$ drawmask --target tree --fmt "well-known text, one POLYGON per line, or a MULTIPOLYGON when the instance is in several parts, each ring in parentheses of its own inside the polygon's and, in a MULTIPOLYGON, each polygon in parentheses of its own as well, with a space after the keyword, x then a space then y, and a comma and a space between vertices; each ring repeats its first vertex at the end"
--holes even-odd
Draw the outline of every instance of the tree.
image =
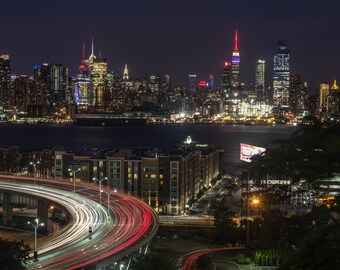
POLYGON ((228 203, 228 199, 225 195, 220 201, 214 200, 211 201, 211 209, 215 209, 214 216, 215 220, 214 224, 214 228, 216 236, 217 239, 222 242, 228 241, 232 241, 234 242, 239 240, 238 237, 238 231, 236 225, 236 224, 233 219, 234 215, 235 216, 228 203))
POLYGON ((25 269, 24 265, 29 258, 29 254, 30 248, 28 244, 26 244, 22 241, 9 241, 5 239, 0 238, 0 269, 7 270, 17 269, 15 270, 25 269))
POLYGON ((317 270, 340 269, 340 224, 335 224, 335 225, 319 228, 310 232, 303 240, 299 248, 296 253, 288 263, 279 269, 286 270, 303 270, 307 269, 312 270, 317 270))
POLYGON ((276 141, 277 147, 267 150, 265 155, 254 157, 253 162, 248 164, 247 169, 252 171, 252 174, 257 176, 258 179, 265 179, 268 174, 272 177, 279 177, 276 179, 290 179, 294 183, 304 180, 312 187, 318 187, 319 180, 329 179, 340 174, 340 124, 316 123, 314 125, 308 126, 301 126, 293 133, 289 139, 276 141))
POLYGON ((171 263, 168 257, 166 257, 156 252, 150 252, 150 253, 145 256, 145 257, 140 259, 136 262, 133 263, 132 268, 132 269, 137 270, 144 270, 146 269, 151 270, 160 270, 158 269, 165 270, 171 270, 171 263))

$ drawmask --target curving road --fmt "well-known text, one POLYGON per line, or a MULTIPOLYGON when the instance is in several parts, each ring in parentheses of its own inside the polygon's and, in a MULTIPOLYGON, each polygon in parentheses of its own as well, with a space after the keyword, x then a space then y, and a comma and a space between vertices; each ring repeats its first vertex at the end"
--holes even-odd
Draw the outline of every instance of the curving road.
POLYGON ((74 222, 70 228, 59 236, 45 243, 38 248, 39 254, 39 262, 32 262, 29 266, 30 269, 76 269, 87 266, 99 265, 102 267, 122 258, 147 243, 156 233, 158 229, 158 221, 156 213, 146 204, 136 198, 106 190, 107 193, 112 193, 110 197, 109 212, 109 217, 107 214, 107 197, 104 193, 102 200, 103 205, 99 205, 99 194, 97 186, 88 184, 77 184, 77 193, 71 192, 73 188, 73 184, 62 180, 40 179, 28 178, 9 176, 0 176, 0 189, 24 193, 51 200, 64 206, 70 213, 73 217, 74 222), (91 237, 89 237, 89 227, 92 227, 91 237), (35 179, 38 185, 32 184, 35 179))
POLYGON ((218 251, 231 250, 242 250, 245 248, 243 247, 228 247, 224 248, 220 248, 210 249, 201 250, 188 254, 187 258, 184 262, 184 267, 181 269, 186 270, 192 270, 194 266, 194 262, 198 259, 197 258, 203 255, 213 253, 218 251))

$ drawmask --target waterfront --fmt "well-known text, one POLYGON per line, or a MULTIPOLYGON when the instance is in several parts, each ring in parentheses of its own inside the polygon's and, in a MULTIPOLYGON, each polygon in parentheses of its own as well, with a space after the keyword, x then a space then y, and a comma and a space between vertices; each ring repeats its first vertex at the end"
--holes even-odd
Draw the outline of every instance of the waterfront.
POLYGON ((189 135, 194 141, 207 142, 215 142, 224 152, 221 168, 227 172, 235 171, 235 166, 239 163, 239 154, 240 142, 263 147, 268 147, 273 145, 273 140, 288 138, 291 133, 297 128, 295 127, 281 126, 238 126, 216 125, 185 124, 167 125, 147 125, 141 124, 106 127, 73 126, 57 125, 32 125, 10 124, 0 124, 0 146, 18 146, 22 149, 27 150, 46 147, 63 146, 68 150, 77 150, 85 148, 149 147, 168 148, 180 141, 184 141, 189 135))

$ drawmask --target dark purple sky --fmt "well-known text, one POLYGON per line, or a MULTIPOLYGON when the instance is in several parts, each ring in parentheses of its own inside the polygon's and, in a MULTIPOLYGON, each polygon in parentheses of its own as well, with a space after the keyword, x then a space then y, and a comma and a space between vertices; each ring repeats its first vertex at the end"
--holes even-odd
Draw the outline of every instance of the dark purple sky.
POLYGON ((259 58, 267 59, 268 81, 271 81, 272 59, 276 51, 277 39, 285 40, 291 47, 291 55, 292 71, 300 74, 303 80, 307 80, 314 90, 321 81, 330 81, 339 77, 340 42, 339 27, 339 19, 340 1, 328 0, 315 4, 308 0, 287 0, 283 1, 267 0, 256 1, 252 0, 112 0, 60 0, 56 1, 38 0, 3 0, 1 4, 0 26, 1 28, 0 53, 9 53, 11 57, 13 74, 31 74, 34 64, 44 61, 64 63, 70 70, 70 75, 75 75, 81 58, 82 41, 86 41, 88 55, 90 51, 91 37, 95 38, 95 54, 101 48, 102 56, 107 58, 111 70, 122 74, 125 62, 129 65, 129 71, 139 77, 156 73, 171 75, 173 83, 186 82, 188 73, 196 73, 201 79, 206 79, 209 74, 214 74, 216 83, 220 83, 221 71, 224 60, 230 60, 233 47, 233 35, 236 27, 239 31, 241 62, 241 79, 246 82, 254 82, 255 61, 259 58))

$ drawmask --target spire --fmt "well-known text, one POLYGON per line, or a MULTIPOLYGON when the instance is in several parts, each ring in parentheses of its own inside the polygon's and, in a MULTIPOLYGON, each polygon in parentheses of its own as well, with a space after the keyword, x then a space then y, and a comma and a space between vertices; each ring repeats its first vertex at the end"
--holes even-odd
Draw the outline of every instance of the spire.
POLYGON ((84 64, 85 60, 85 41, 83 41, 82 54, 82 62, 80 63, 84 64))
POLYGON ((333 85, 331 88, 333 90, 339 90, 339 87, 337 86, 337 82, 338 81, 334 80, 333 85))
POLYGON ((123 79, 129 80, 127 79, 129 79, 128 68, 127 64, 125 64, 124 72, 123 75, 123 79))
POLYGON ((93 62, 96 57, 94 54, 94 40, 92 37, 92 41, 91 56, 90 54, 89 59, 90 63, 94 63, 93 62))
POLYGON ((92 46, 91 55, 94 55, 94 40, 92 36, 92 46))
POLYGON ((237 28, 235 32, 234 45, 234 51, 238 51, 238 32, 237 28))

